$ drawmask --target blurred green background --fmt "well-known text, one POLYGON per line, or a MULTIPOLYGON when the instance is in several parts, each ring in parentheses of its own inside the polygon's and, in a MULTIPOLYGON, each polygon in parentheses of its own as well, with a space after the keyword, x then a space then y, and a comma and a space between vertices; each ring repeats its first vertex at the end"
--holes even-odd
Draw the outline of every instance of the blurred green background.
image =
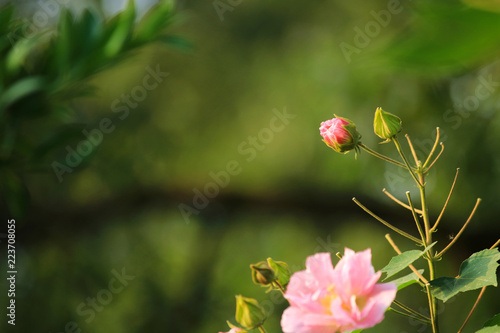
MULTIPOLYGON (((271 257, 288 262, 293 271, 302 270, 307 256, 317 252, 343 252, 344 246, 355 250, 372 249, 374 266, 378 271, 395 255, 383 236, 389 231, 362 211, 350 200, 354 196, 383 218, 416 235, 411 214, 382 194, 383 187, 402 200, 408 190, 417 193, 410 177, 366 153, 339 155, 321 143, 318 124, 336 114, 355 121, 366 145, 397 159, 393 145, 381 145, 372 130, 373 113, 378 106, 403 118, 404 133, 409 133, 421 158, 429 151, 439 125, 445 151, 428 178, 431 217, 436 218, 445 200, 457 167, 461 175, 436 239, 441 250, 465 222, 478 196, 484 200, 466 233, 438 266, 438 276, 457 276, 460 263, 472 253, 491 246, 500 236, 498 194, 500 183, 500 39, 500 5, 485 1, 326 1, 214 1, 177 1, 178 23, 169 29, 189 42, 193 48, 166 47, 155 42, 135 51, 120 63, 85 80, 96 89, 90 96, 69 100, 70 115, 53 119, 48 115, 25 119, 19 135, 35 140, 46 137, 60 125, 77 124, 79 134, 57 148, 37 170, 1 164, 5 178, 14 169, 29 192, 30 200, 16 220, 17 307, 15 328, 0 320, 1 331, 32 332, 190 332, 197 333, 227 331, 226 319, 234 322, 235 293, 259 299, 270 313, 268 332, 280 332, 279 318, 287 303, 278 295, 268 294, 251 282, 249 264, 271 257), (70 150, 76 150, 86 131, 98 129, 103 119, 111 119, 114 128, 103 136, 89 157, 58 177, 54 171, 53 161, 64 162, 70 150), (115 276, 126 275, 121 286, 115 276)), ((457 331, 479 292, 474 290, 440 306, 443 333, 457 331)), ((499 290, 490 287, 464 332, 475 332, 488 319, 500 312, 499 290)), ((365 332, 428 332, 432 330, 388 312, 385 322, 365 332)), ((68 2, 76 13, 88 5, 110 15, 121 7, 120 1, 57 1, 58 6, 68 2)), ((403 290, 397 299, 425 312, 426 300, 416 285, 403 290)), ((49 1, 16 1, 19 16, 32 21, 49 1)), ((3 186, 2 220, 14 217, 8 201, 13 194, 3 186)), ((402 251, 412 249, 411 244, 393 234, 402 251)), ((3 278, 0 300, 5 307, 7 284, 3 278)), ((138 1, 142 13, 155 1, 138 1)), ((1 249, 6 254, 6 241, 2 238, 1 249)))

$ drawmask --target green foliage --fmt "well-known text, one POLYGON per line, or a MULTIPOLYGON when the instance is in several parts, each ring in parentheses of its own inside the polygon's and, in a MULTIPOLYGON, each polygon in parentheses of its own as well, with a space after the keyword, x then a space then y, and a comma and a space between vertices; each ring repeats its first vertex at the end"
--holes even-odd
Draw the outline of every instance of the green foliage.
POLYGON ((149 12, 138 23, 134 1, 130 1, 124 10, 108 20, 94 10, 86 9, 78 16, 67 10, 61 10, 57 27, 48 31, 41 31, 33 36, 25 36, 28 23, 15 19, 13 6, 0 7, 0 164, 3 175, 1 184, 4 200, 13 215, 18 218, 25 212, 27 205, 26 187, 23 183, 23 175, 33 169, 48 171, 51 159, 50 154, 77 135, 82 126, 72 126, 71 123, 78 124, 68 103, 74 100, 94 92, 87 82, 92 76, 121 62, 138 49, 150 43, 158 41, 175 46, 182 44, 181 39, 168 34, 164 31, 174 23, 174 9, 171 1, 163 1, 152 7, 149 12), (34 137, 29 127, 41 117, 50 124, 39 137, 34 137), (60 116, 61 109, 67 114, 63 122, 60 116), (54 133, 47 138, 49 132, 54 133))
POLYGON ((458 293, 473 290, 492 285, 497 287, 497 281, 496 270, 499 265, 497 262, 500 258, 500 252, 496 249, 487 249, 473 254, 462 263, 458 277, 454 278, 448 277, 443 277, 430 281, 433 295, 437 298, 445 302, 458 293))
POLYGON ((500 314, 498 314, 494 316, 494 317, 489 320, 485 322, 484 327, 493 326, 500 326, 500 314))
MULTIPOLYGON (((395 283, 398 289, 398 291, 418 282, 419 278, 417 274, 413 272, 403 277, 387 282, 395 283)), ((425 270, 421 269, 417 271, 422 275, 424 271, 425 270)))
POLYGON ((404 252, 392 258, 388 265, 381 269, 381 271, 387 274, 384 280, 390 277, 399 272, 410 265, 416 260, 422 256, 432 247, 436 244, 436 241, 422 251, 416 250, 412 250, 404 252))

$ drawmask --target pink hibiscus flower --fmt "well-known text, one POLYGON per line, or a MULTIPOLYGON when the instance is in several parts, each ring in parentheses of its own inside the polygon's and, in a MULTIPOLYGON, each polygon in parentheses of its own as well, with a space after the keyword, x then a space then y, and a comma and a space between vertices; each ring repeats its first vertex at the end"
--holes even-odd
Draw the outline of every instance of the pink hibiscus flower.
POLYGON ((330 253, 319 253, 307 258, 306 265, 306 270, 298 272, 292 275, 285 295, 291 306, 284 311, 281 321, 282 328, 285 333, 325 333, 344 332, 371 327, 381 322, 384 317, 384 313, 394 299, 397 291, 395 284, 390 283, 376 284, 382 272, 375 272, 371 262, 371 250, 369 249, 358 253, 346 248, 344 256, 334 269, 332 264, 330 253))

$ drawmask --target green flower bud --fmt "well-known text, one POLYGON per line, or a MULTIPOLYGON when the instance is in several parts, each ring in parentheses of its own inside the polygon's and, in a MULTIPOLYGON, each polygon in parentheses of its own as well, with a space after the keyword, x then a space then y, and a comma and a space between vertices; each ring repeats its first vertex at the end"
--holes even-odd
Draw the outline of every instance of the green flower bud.
POLYGON ((374 120, 374 131, 376 135, 383 139, 389 140, 396 136, 402 130, 401 119, 394 115, 385 111, 378 107, 376 110, 374 120))
POLYGON ((275 281, 279 283, 280 284, 282 288, 286 288, 287 285, 290 279, 291 274, 289 269, 287 263, 280 261, 275 261, 271 258, 267 258, 267 262, 270 268, 274 271, 275 277, 275 281))
POLYGON ((266 319, 263 309, 258 304, 257 300, 251 298, 247 298, 237 294, 236 299, 236 313, 235 318, 238 323, 245 329, 250 330, 255 329, 262 325, 266 319))
POLYGON ((259 284, 265 286, 270 285, 275 279, 275 273, 266 262, 262 261, 255 264, 250 265, 250 267, 252 271, 252 279, 255 284, 259 284))

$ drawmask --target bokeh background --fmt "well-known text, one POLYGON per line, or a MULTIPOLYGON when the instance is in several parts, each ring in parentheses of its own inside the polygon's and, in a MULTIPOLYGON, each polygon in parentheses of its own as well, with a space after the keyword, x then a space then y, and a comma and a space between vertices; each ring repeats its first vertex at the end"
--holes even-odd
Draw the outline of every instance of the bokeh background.
MULTIPOLYGON (((249 265, 269 257, 288 262, 293 272, 304 268, 305 257, 316 252, 343 252, 344 246, 359 251, 371 247, 375 269, 381 269, 395 254, 383 236, 389 231, 358 208, 351 200, 354 196, 368 207, 403 230, 416 234, 411 214, 382 194, 383 187, 402 200, 409 189, 417 196, 411 177, 365 153, 340 155, 322 144, 318 125, 335 114, 354 120, 366 145, 397 159, 395 148, 389 144, 381 145, 372 130, 373 113, 378 105, 400 117, 422 160, 429 151, 439 125, 445 151, 428 178, 431 217, 435 219, 445 201, 457 167, 461 175, 437 236, 441 250, 466 220, 478 196, 484 200, 467 231, 438 266, 438 276, 457 276, 460 263, 472 253, 490 247, 500 236, 498 195, 500 167, 500 4, 480 0, 454 1, 358 0, 302 1, 177 1, 177 23, 169 29, 190 42, 187 48, 170 47, 157 43, 142 48, 120 63, 88 79, 96 90, 89 96, 68 102, 73 115, 64 121, 79 124, 80 138, 58 148, 55 154, 63 159, 85 137, 81 130, 93 131, 105 117, 112 119, 116 129, 104 135, 91 157, 57 178, 48 159, 45 170, 23 171, 21 177, 31 197, 16 225, 17 291, 16 327, 7 324, 5 317, 0 321, 1 331, 32 332, 189 332, 198 333, 227 331, 226 319, 234 322, 235 294, 258 298, 270 313, 268 332, 280 332, 279 317, 287 303, 278 295, 252 284, 249 265), (123 95, 137 95, 151 71, 161 72, 157 85, 140 99, 124 100, 123 95), (110 282, 121 274, 128 276, 118 292, 110 282)), ((479 292, 474 290, 440 306, 443 332, 457 331, 479 292)), ((464 332, 475 332, 488 319, 500 312, 500 292, 490 286, 464 332)), ((365 332, 431 332, 429 328, 388 312, 385 322, 365 332)), ((122 1, 56 1, 78 12, 84 7, 100 8, 109 17, 124 7, 122 1)), ((426 299, 415 284, 398 294, 399 300, 425 312, 426 299)), ((32 20, 48 1, 15 1, 20 17, 32 20)), ((35 137, 51 130, 33 119, 23 135, 35 137)), ((11 194, 3 187, 2 221, 13 217, 6 203, 11 194)), ((397 235, 392 236, 403 251, 413 246, 397 235)), ((2 278, 0 300, 5 310, 7 283, 2 278)), ((136 1, 142 13, 155 1, 136 1)), ((6 254, 6 241, 2 238, 1 251, 6 254)))

